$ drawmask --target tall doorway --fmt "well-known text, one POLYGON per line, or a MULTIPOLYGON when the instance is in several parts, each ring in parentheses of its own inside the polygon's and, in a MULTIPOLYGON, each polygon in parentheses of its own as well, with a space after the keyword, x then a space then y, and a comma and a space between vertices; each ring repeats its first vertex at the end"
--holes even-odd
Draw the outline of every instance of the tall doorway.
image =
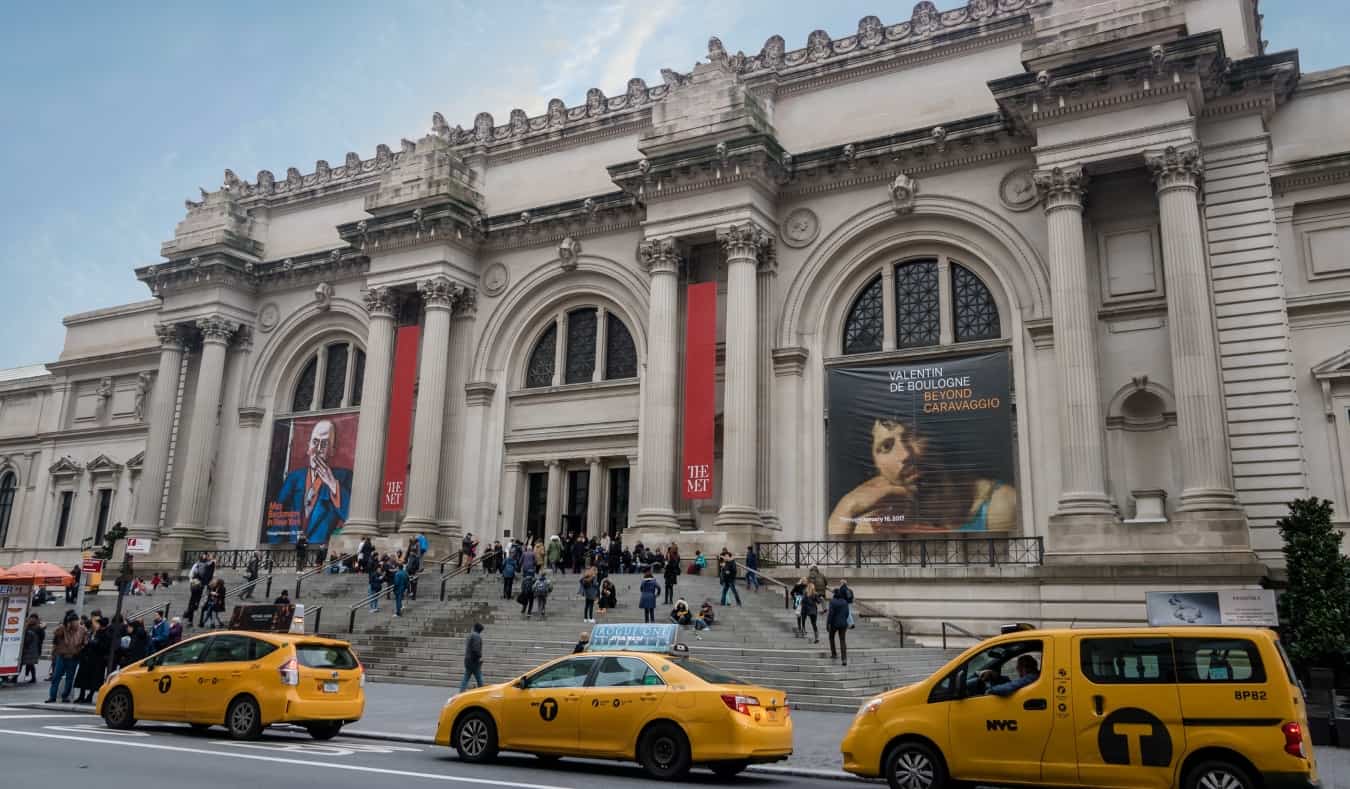
POLYGON ((567 481, 566 509, 563 515, 562 531, 565 535, 574 533, 586 536, 586 525, 589 502, 589 484, 590 474, 589 470, 574 470, 568 472, 567 481))
POLYGON ((540 472, 528 473, 526 521, 526 531, 525 538, 527 542, 531 540, 543 540, 545 536, 545 525, 547 508, 548 474, 540 472))
POLYGON ((617 467, 609 469, 609 506, 607 516, 607 534, 611 540, 619 537, 628 524, 630 467, 617 467))

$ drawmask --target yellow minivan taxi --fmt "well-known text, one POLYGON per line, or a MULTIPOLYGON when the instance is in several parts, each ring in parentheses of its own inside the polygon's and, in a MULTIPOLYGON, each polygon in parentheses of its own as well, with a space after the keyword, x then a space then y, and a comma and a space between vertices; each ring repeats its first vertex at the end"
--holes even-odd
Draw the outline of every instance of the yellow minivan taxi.
POLYGON ((747 684, 689 655, 614 650, 586 652, 551 661, 512 681, 468 691, 452 697, 441 713, 434 742, 456 748, 461 759, 470 762, 492 761, 499 750, 527 752, 546 757, 571 756, 638 761, 653 778, 672 779, 683 777, 694 765, 705 766, 721 777, 733 777, 749 764, 784 760, 792 753, 792 723, 785 692, 747 684))
POLYGON ((1270 630, 1223 627, 1137 628, 1020 631, 988 639, 967 651, 926 680, 865 701, 841 745, 845 770, 864 777, 884 776, 895 789, 941 789, 959 781, 1011 785, 1205 789, 1246 789, 1319 786, 1303 695, 1275 634, 1270 630))
POLYGON ((110 728, 127 729, 140 720, 188 722, 198 729, 222 724, 235 739, 254 739, 270 724, 288 722, 303 726, 315 739, 331 739, 344 724, 358 720, 364 712, 364 670, 347 642, 299 634, 245 631, 219 631, 185 640, 118 671, 102 685, 95 706, 110 728))

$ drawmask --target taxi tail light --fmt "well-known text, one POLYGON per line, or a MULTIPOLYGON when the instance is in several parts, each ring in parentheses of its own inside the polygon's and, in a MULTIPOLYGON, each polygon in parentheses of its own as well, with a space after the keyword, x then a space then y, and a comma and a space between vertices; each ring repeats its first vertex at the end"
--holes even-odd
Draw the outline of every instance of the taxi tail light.
POLYGON ((279 671, 282 684, 292 686, 298 686, 299 682, 299 664, 296 658, 292 657, 280 666, 279 671))
POLYGON ((1302 758, 1306 758, 1304 743, 1304 737, 1301 725, 1297 722, 1288 722, 1281 727, 1285 738, 1284 751, 1291 755, 1302 758))
POLYGON ((366 674, 363 664, 358 662, 357 667, 359 674, 359 687, 364 688, 366 685, 366 674))
POLYGON ((783 709, 785 717, 790 716, 791 712, 791 709, 788 696, 789 695, 785 694, 782 703, 781 708, 783 709))
POLYGON ((726 706, 733 711, 749 716, 751 706, 759 706, 759 702, 757 698, 752 696, 747 696, 724 694, 720 696, 726 706))

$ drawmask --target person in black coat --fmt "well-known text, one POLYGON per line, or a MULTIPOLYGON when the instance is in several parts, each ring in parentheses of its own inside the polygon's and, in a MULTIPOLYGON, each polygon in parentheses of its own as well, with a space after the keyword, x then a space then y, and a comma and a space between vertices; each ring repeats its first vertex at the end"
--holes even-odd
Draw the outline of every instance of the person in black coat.
POLYGON ((665 581, 665 604, 673 604, 675 587, 678 582, 678 577, 681 573, 680 563, 677 557, 674 561, 668 561, 664 567, 663 574, 665 581))
POLYGON ((92 703, 94 697, 104 681, 110 652, 112 645, 107 620, 101 617, 91 618, 92 634, 80 653, 79 666, 75 683, 79 693, 75 703, 80 704, 92 703))
POLYGON ((149 654, 149 636, 141 620, 135 620, 128 629, 128 634, 121 639, 117 651, 117 663, 119 667, 123 668, 144 658, 149 654))
POLYGON ((827 625, 832 659, 842 656, 842 665, 847 666, 847 654, 846 635, 849 628, 850 604, 851 593, 845 586, 836 589, 829 604, 827 616, 827 625), (839 643, 839 652, 837 655, 835 644, 837 634, 839 643))

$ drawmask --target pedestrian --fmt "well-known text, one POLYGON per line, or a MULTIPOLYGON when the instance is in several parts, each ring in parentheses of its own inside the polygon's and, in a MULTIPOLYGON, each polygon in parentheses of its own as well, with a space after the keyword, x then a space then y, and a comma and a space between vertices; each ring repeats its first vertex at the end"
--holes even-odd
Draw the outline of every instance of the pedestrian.
POLYGON ((728 605, 727 599, 728 591, 734 596, 738 607, 742 605, 736 585, 737 575, 737 563, 729 550, 724 549, 723 554, 719 559, 721 564, 719 572, 721 584, 721 605, 728 605))
POLYGON ((847 652, 846 635, 849 628, 849 621, 851 617, 850 606, 848 600, 850 593, 844 586, 836 589, 830 601, 827 616, 827 625, 832 659, 841 658, 842 665, 847 666, 847 652), (838 636, 839 646, 838 655, 836 651, 836 635, 838 636))
POLYGON ((747 591, 759 591, 761 586, 761 582, 758 570, 759 565, 758 560, 758 556, 754 544, 751 544, 747 547, 745 561, 747 591))
POLYGON ((521 605, 521 613, 528 618, 532 615, 534 591, 535 576, 533 572, 528 572, 523 575, 521 590, 517 600, 521 605))
POLYGON ((62 625, 57 628, 53 635, 53 670, 47 703, 54 703, 57 699, 58 687, 62 686, 60 697, 62 702, 69 702, 71 690, 78 670, 80 654, 88 640, 88 633, 81 624, 78 615, 72 610, 68 610, 64 616, 62 625))
POLYGON ((429 544, 428 540, 424 534, 418 533, 416 536, 418 543, 420 554, 427 555, 429 548, 429 544))
POLYGON ((108 664, 109 652, 112 647, 106 619, 90 617, 92 628, 89 639, 81 651, 79 659, 79 667, 75 685, 80 691, 75 703, 80 704, 92 703, 93 699, 104 680, 108 664))
POLYGON ((254 591, 259 574, 262 559, 261 552, 255 551, 253 555, 247 560, 245 571, 245 578, 248 583, 241 591, 240 595, 241 599, 251 599, 254 591))
POLYGON ((30 614, 26 622, 21 649, 21 663, 22 669, 20 679, 24 673, 30 677, 30 684, 36 684, 36 664, 41 660, 42 648, 45 638, 45 627, 37 614, 30 614))
POLYGON ((82 568, 80 562, 76 562, 70 572, 73 578, 73 583, 64 590, 66 604, 74 604, 78 598, 78 591, 82 575, 82 568))
POLYGON ((533 549, 536 566, 540 572, 547 567, 546 560, 546 549, 543 541, 541 540, 534 544, 533 549))
POLYGON ((615 585, 610 579, 606 578, 601 583, 599 601, 599 613, 602 615, 608 611, 617 607, 617 591, 615 585))
POLYGON ((707 568, 707 562, 706 557, 702 554, 701 550, 696 550, 695 556, 691 566, 690 573, 696 575, 701 575, 703 570, 707 568))
POLYGON ((541 570, 533 585, 533 598, 539 614, 541 618, 546 618, 546 605, 548 596, 551 592, 553 587, 552 582, 547 575, 547 571, 541 570))
POLYGON ((584 601, 583 614, 583 623, 595 623, 595 604, 599 596, 600 588, 600 583, 597 579, 595 567, 585 569, 579 582, 579 589, 584 601))
POLYGON ((379 599, 384 583, 384 575, 382 566, 379 562, 373 561, 369 565, 368 576, 369 602, 370 612, 379 612, 379 599))
POLYGON ((467 689, 471 676, 477 683, 480 688, 484 685, 481 671, 483 655, 482 637, 483 625, 476 621, 471 632, 466 639, 464 663, 465 669, 459 690, 459 692, 463 692, 467 689))
POLYGON ((396 560, 387 554, 385 554, 382 560, 383 580, 386 600, 392 600, 393 582, 397 566, 396 560))
POLYGON ((217 570, 215 558, 208 554, 202 553, 201 558, 202 565, 200 577, 204 586, 208 585, 214 578, 214 572, 217 570))
POLYGON ((661 591, 661 586, 653 577, 651 569, 649 565, 644 572, 644 577, 640 587, 640 601, 639 606, 643 611, 644 623, 655 623, 654 613, 657 602, 657 597, 661 591))
POLYGON ((393 591, 395 604, 395 617, 401 617, 404 596, 407 590, 409 582, 409 576, 406 565, 400 565, 394 575, 393 591))
POLYGON ((807 589, 808 582, 806 577, 801 577, 797 583, 793 585, 789 593, 792 601, 794 612, 797 616, 795 635, 800 636, 804 636, 804 619, 802 613, 801 604, 807 589))
POLYGON ((461 551, 458 558, 457 567, 463 567, 466 561, 471 564, 472 560, 475 541, 471 533, 466 532, 461 542, 461 551))
POLYGON ((374 552, 374 548, 371 540, 368 536, 363 538, 358 548, 358 554, 360 562, 360 568, 362 572, 369 572, 372 562, 372 556, 374 552))
POLYGON ((819 643, 817 618, 822 600, 820 594, 814 585, 808 581, 805 585, 799 604, 799 628, 800 635, 805 636, 805 624, 809 621, 812 629, 813 643, 819 643))
POLYGON ((150 633, 150 644, 152 652, 156 652, 162 649, 167 645, 167 641, 169 634, 169 623, 164 617, 162 611, 156 611, 150 633))
POLYGON ((512 598, 513 594, 513 588, 517 567, 517 562, 514 556, 508 554, 502 561, 501 573, 503 586, 502 598, 508 600, 512 598))
POLYGON ((550 537, 546 550, 546 559, 548 568, 561 572, 562 564, 563 548, 560 539, 556 534, 550 537))
POLYGON ((583 630, 580 634, 579 639, 572 651, 572 654, 579 654, 585 652, 589 645, 589 633, 583 630))
MULTIPOLYGON (((667 559, 663 572, 665 583, 665 587, 664 604, 671 604, 674 598, 675 588, 678 583, 678 576, 682 573, 679 564, 678 552, 675 552, 673 560, 667 559)), ((676 551, 672 545, 671 551, 676 551)))
POLYGON ((408 598, 416 601, 417 595, 418 578, 422 570, 422 558, 420 549, 416 548, 415 539, 410 545, 405 566, 408 577, 408 598))
POLYGON ((147 655, 149 647, 149 637, 141 620, 136 620, 130 624, 126 634, 121 638, 116 657, 116 663, 119 668, 124 668, 142 659, 147 655))
POLYGON ((816 588, 821 594, 825 593, 828 587, 827 579, 817 565, 812 565, 807 576, 808 581, 814 584, 816 588))
POLYGON ((532 548, 522 548, 520 552, 520 556, 517 562, 520 571, 523 576, 532 576, 536 573, 539 566, 537 562, 535 553, 532 548))
POLYGON ((150 584, 152 593, 157 592, 162 582, 160 572, 155 572, 152 576, 150 584))
POLYGON ((185 611, 185 615, 190 626, 193 621, 194 615, 198 610, 204 590, 204 585, 199 575, 190 580, 190 594, 188 603, 185 611))
POLYGON ((218 628, 224 626, 220 616, 225 607, 226 587, 222 578, 214 578, 208 586, 206 593, 206 602, 202 610, 202 615, 199 626, 204 628, 209 620, 212 627, 218 628))
POLYGON ((182 623, 180 617, 174 617, 168 631, 168 636, 165 645, 167 647, 180 642, 182 638, 182 623))
POLYGON ((306 562, 306 556, 308 545, 308 540, 306 534, 302 527, 297 534, 295 546, 296 554, 296 565, 297 573, 304 571, 306 562))

